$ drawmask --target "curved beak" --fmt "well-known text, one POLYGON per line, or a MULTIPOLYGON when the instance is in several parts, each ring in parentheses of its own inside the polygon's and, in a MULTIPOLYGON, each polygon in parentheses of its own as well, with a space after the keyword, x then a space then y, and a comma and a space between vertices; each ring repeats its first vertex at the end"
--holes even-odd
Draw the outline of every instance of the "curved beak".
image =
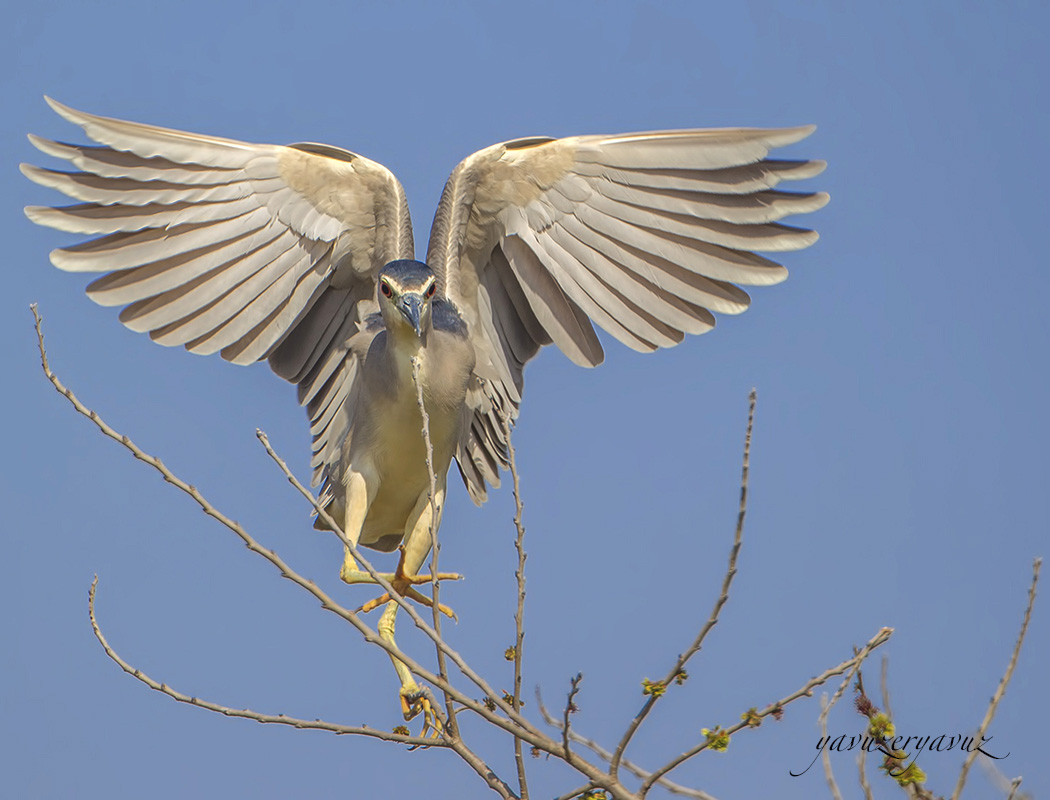
POLYGON ((397 304, 398 310, 402 315, 412 326, 417 336, 421 336, 421 316, 422 310, 425 300, 421 294, 417 293, 405 293, 398 299, 397 304))

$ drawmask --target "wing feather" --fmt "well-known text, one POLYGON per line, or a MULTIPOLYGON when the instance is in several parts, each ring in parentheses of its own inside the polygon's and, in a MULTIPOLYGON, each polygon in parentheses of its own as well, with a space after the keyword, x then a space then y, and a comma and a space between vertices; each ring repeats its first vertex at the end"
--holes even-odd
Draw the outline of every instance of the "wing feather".
POLYGON ((740 314, 751 300, 738 285, 772 285, 788 275, 783 266, 757 253, 804 249, 818 239, 815 232, 782 224, 784 217, 816 211, 829 201, 825 193, 795 193, 776 190, 780 182, 806 179, 823 171, 823 161, 767 160, 769 150, 797 142, 812 133, 812 126, 777 130, 749 129, 689 130, 560 139, 532 137, 489 147, 465 159, 450 176, 436 214, 427 259, 470 326, 478 363, 479 390, 467 396, 473 415, 457 455, 466 484, 476 502, 485 497, 485 484, 506 460, 502 423, 516 418, 525 364, 546 342, 554 343, 576 363, 594 367, 603 357, 592 323, 633 349, 645 352, 678 344, 686 335, 706 332, 716 324, 713 313, 740 314))
POLYGON ((340 457, 339 444, 347 429, 358 355, 349 346, 355 336, 371 336, 357 325, 374 306, 376 273, 390 260, 413 257, 411 229, 403 188, 383 166, 340 148, 307 143, 282 147, 200 135, 85 114, 48 99, 57 114, 82 128, 95 145, 68 144, 30 135, 30 142, 45 155, 64 161, 72 172, 21 165, 29 180, 64 193, 78 203, 64 208, 28 207, 25 212, 33 222, 94 238, 52 252, 52 263, 66 271, 104 273, 87 287, 90 298, 103 305, 124 306, 119 317, 126 326, 166 345, 181 345, 198 354, 220 353, 224 359, 244 365, 268 357, 276 373, 299 384, 299 398, 311 413, 315 458, 315 483, 324 479, 340 457))

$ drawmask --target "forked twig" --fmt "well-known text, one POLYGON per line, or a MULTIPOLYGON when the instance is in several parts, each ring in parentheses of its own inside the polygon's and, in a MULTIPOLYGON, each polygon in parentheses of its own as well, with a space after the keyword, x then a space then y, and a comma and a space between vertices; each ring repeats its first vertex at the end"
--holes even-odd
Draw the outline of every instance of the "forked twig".
MULTIPOLYGON (((983 737, 989 727, 1011 679, 1027 632, 1036 595, 1036 590, 1041 569, 1042 559, 1037 557, 1033 563, 1033 574, 1028 594, 1028 600, 1021 628, 1006 671, 1000 681, 974 738, 978 745, 983 741, 983 737)), ((981 749, 976 746, 968 755, 964 763, 950 800, 958 800, 966 782, 969 770, 981 749)))
MULTIPOLYGON (((741 547, 744 522, 746 514, 749 471, 749 458, 757 394, 753 388, 749 396, 749 408, 743 456, 740 498, 734 541, 729 558, 728 567, 722 583, 721 591, 709 618, 689 648, 677 658, 675 664, 661 683, 666 689, 682 673, 686 664, 701 648, 707 636, 717 623, 721 610, 728 600, 729 590, 737 571, 736 564, 741 547)), ((627 746, 663 692, 653 692, 648 697, 642 708, 629 724, 615 750, 610 765, 610 773, 615 777, 627 746)))
MULTIPOLYGON (((760 720, 780 711, 789 704, 802 697, 811 696, 813 689, 835 676, 849 673, 843 685, 848 685, 856 669, 872 651, 886 642, 892 636, 893 628, 882 628, 860 651, 851 658, 815 677, 806 682, 802 687, 791 694, 759 711, 754 712, 745 719, 723 731, 725 736, 731 736, 744 728, 753 727, 754 720, 760 720)), ((699 743, 656 770, 644 781, 638 792, 643 797, 658 779, 710 747, 711 741, 707 740, 699 743)), ((844 689, 840 689, 839 696, 844 689)))
POLYGON ((575 698, 579 691, 579 686, 583 678, 582 673, 579 673, 571 679, 571 687, 568 693, 566 703, 563 714, 563 719, 561 728, 562 732, 562 740, 566 762, 572 766, 576 757, 571 749, 570 742, 570 734, 571 730, 570 719, 570 715, 576 710, 575 698))
MULTIPOLYGON (((662 777, 657 781, 660 786, 671 793, 693 798, 697 800, 716 800, 713 796, 704 791, 687 787, 672 781, 666 777, 662 777)), ((604 761, 609 762, 612 758, 612 752, 603 747, 594 740, 583 736, 573 728, 569 733, 569 739, 573 742, 589 749, 604 761)), ((539 688, 536 689, 537 706, 546 724, 559 730, 563 729, 563 723, 550 714, 543 701, 539 688)), ((630 772, 638 778, 643 780, 649 777, 650 773, 626 758, 621 758, 621 766, 630 772)))
POLYGON ((120 666, 122 670, 147 686, 180 702, 227 716, 247 719, 262 723, 287 725, 295 728, 326 731, 340 735, 361 735, 410 745, 432 747, 450 747, 448 742, 431 738, 401 735, 365 726, 348 726, 317 719, 313 721, 280 715, 265 714, 245 709, 236 709, 184 694, 163 683, 158 682, 130 664, 120 656, 108 642, 101 629, 96 617, 95 603, 98 578, 96 574, 89 590, 89 618, 93 632, 108 657, 120 666))

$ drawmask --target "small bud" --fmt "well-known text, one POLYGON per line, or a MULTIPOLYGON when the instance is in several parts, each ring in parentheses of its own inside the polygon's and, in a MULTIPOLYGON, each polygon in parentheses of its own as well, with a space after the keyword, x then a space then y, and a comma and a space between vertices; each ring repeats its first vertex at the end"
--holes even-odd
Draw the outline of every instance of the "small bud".
POLYGON ((890 739, 894 737, 895 733, 895 727, 886 714, 880 712, 874 714, 870 719, 868 730, 868 734, 876 739, 890 739))
POLYGON ((688 674, 686 670, 682 669, 681 668, 675 677, 675 681, 677 685, 683 685, 688 678, 688 674))
POLYGON ((756 728, 761 725, 762 719, 758 713, 756 708, 754 706, 741 715, 741 719, 751 728, 756 728))
POLYGON ((511 646, 506 649, 504 653, 505 660, 510 661, 514 661, 517 656, 517 651, 515 646, 511 646))
MULTIPOLYGON (((509 693, 503 690, 502 700, 508 705, 514 708, 515 702, 513 696, 509 693)), ((524 701, 518 700, 517 702, 517 706, 522 708, 525 704, 524 701)))
POLYGON ((878 710, 867 696, 862 693, 858 693, 855 702, 856 709, 861 714, 870 718, 874 714, 878 713, 878 710))
POLYGON ((705 728, 701 730, 701 734, 706 737, 709 748, 718 752, 723 752, 727 750, 729 744, 730 738, 726 731, 717 726, 713 729, 709 729, 705 728))
POLYGON ((653 682, 646 678, 642 680, 643 691, 643 695, 650 695, 657 698, 663 695, 666 690, 666 685, 660 681, 653 682))
POLYGON ((410 736, 410 731, 405 725, 399 725, 394 728, 392 732, 395 734, 403 736, 410 736))

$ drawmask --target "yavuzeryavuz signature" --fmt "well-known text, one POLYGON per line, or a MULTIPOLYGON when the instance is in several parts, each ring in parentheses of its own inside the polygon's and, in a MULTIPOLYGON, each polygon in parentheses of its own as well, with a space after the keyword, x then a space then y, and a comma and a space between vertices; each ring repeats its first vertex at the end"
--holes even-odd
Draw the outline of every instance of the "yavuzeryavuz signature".
POLYGON ((843 752, 855 750, 869 752, 877 750, 887 755, 908 751, 910 756, 910 762, 914 762, 923 751, 947 752, 957 748, 965 752, 978 751, 996 760, 1008 757, 1009 753, 1005 755, 994 755, 985 748, 993 737, 981 735, 979 743, 971 736, 941 734, 937 736, 913 736, 875 737, 868 735, 843 735, 835 737, 829 736, 821 737, 818 741, 814 758, 806 768, 798 773, 789 770, 790 775, 797 777, 806 773, 825 748, 830 752, 843 752))

